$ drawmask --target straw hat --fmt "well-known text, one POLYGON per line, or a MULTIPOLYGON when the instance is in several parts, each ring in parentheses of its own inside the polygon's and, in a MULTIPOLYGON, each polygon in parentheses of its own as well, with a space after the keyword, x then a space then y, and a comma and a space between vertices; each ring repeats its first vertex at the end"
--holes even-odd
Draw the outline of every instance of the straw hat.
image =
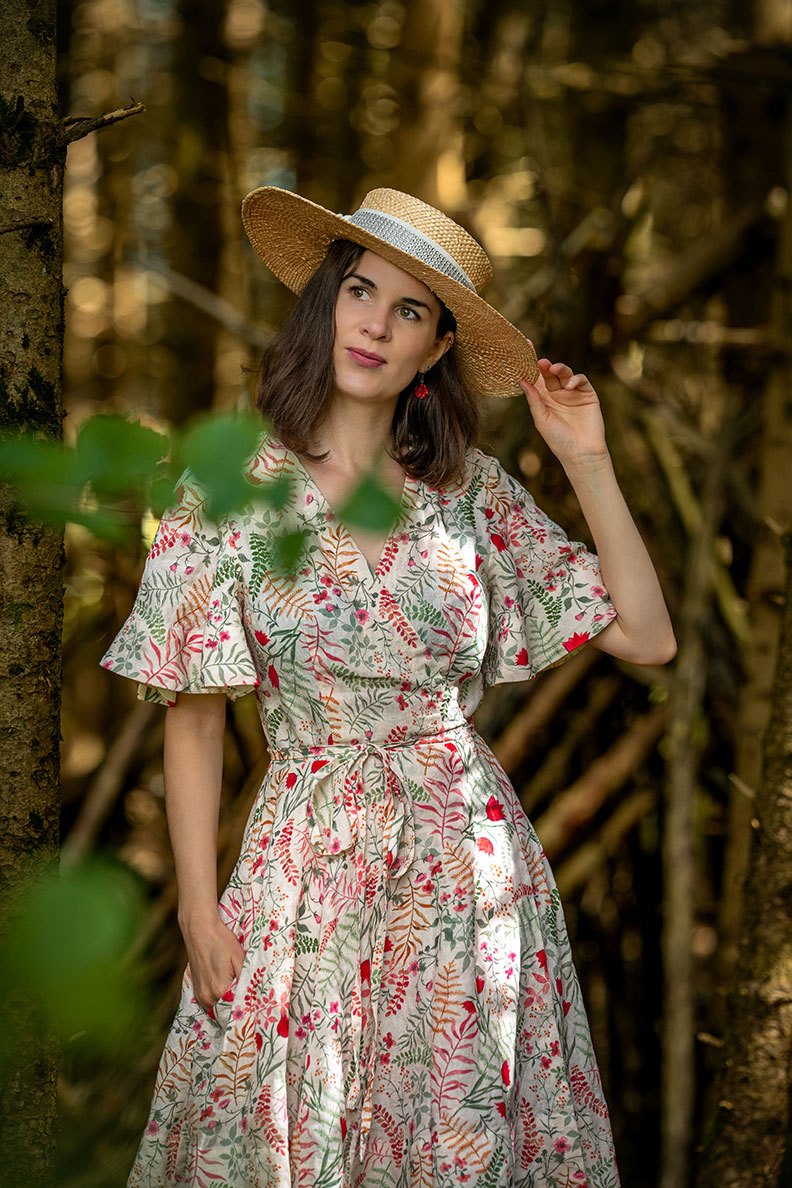
POLYGON ((479 244, 461 227, 442 212, 405 193, 384 187, 369 192, 353 215, 337 215, 291 191, 267 185, 250 192, 242 203, 242 219, 252 246, 275 275, 293 291, 299 293, 323 259, 332 240, 348 239, 392 262, 426 284, 453 313, 457 321, 456 354, 462 378, 473 391, 492 397, 507 397, 519 394, 518 378, 534 381, 538 374, 536 355, 530 342, 478 294, 493 275, 489 259, 479 244))

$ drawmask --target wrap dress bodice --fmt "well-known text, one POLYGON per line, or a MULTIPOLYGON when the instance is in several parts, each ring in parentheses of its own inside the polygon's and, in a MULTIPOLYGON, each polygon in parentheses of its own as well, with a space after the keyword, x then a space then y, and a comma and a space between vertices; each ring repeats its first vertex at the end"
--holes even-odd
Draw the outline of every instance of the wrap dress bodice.
POLYGON ((470 721, 487 684, 526 678, 569 655, 615 616, 594 556, 568 539, 494 459, 470 450, 462 482, 441 491, 407 476, 397 522, 373 568, 291 450, 264 437, 248 473, 266 497, 226 521, 211 521, 200 486, 187 482, 154 538, 133 612, 103 660, 104 666, 140 682, 140 696, 171 705, 179 691, 255 692, 271 762, 250 814, 237 866, 220 901, 220 913, 246 949, 245 968, 210 1014, 199 1008, 186 970, 181 1003, 163 1055, 151 1113, 129 1185, 217 1184, 312 1188, 440 1188, 465 1182, 478 1188, 582 1184, 611 1188, 618 1182, 597 1070, 552 877, 511 784, 470 721), (296 569, 283 560, 295 540, 304 546, 296 569))

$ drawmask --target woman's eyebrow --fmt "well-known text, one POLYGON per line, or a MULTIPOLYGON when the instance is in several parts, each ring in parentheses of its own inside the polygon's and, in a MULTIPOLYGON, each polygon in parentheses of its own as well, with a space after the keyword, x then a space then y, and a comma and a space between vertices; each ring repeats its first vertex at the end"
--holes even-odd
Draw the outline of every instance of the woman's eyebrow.
MULTIPOLYGON (((375 282, 369 278, 357 273, 351 273, 346 275, 343 280, 352 279, 357 279, 369 287, 376 290, 377 286, 375 282)), ((404 297, 399 299, 401 303, 424 308, 431 312, 431 306, 427 303, 415 298, 409 297, 404 297)))

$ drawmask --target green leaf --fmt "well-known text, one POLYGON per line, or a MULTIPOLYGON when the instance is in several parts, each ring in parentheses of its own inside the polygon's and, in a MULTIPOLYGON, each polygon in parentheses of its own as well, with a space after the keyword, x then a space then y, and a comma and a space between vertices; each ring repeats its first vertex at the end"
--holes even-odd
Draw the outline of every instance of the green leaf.
POLYGON ((262 432, 262 421, 251 415, 223 415, 206 415, 192 423, 181 440, 176 443, 176 452, 183 467, 188 467, 208 492, 207 507, 213 518, 219 518, 265 497, 260 486, 252 484, 245 476, 245 468, 258 447, 262 432))
POLYGON ((367 530, 383 532, 389 530, 397 519, 401 510, 401 504, 371 476, 367 475, 362 480, 339 513, 342 519, 350 524, 357 525, 367 530))

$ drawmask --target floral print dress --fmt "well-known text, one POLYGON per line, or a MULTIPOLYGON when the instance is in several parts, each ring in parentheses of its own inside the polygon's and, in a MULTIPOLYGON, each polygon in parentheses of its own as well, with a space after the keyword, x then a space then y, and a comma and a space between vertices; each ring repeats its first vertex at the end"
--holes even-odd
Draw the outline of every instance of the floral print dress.
POLYGON ((407 476, 398 521, 373 570, 294 454, 266 437, 249 468, 253 482, 291 481, 285 506, 260 505, 223 523, 211 522, 198 484, 187 484, 155 535, 133 611, 101 663, 139 682, 141 697, 172 705, 178 691, 224 691, 233 698, 254 690, 272 759, 247 824, 238 862, 219 909, 247 952, 242 972, 209 1014, 196 1004, 187 967, 181 1001, 161 1059, 149 1120, 128 1183, 135 1188, 175 1185, 245 1188, 616 1188, 618 1179, 607 1111, 556 888, 535 834, 505 773, 470 721, 486 685, 529 678, 580 646, 615 617, 594 556, 566 538, 494 459, 472 449, 461 484, 438 490, 407 476), (273 537, 285 529, 306 531, 306 550, 296 573, 279 568, 273 537))

